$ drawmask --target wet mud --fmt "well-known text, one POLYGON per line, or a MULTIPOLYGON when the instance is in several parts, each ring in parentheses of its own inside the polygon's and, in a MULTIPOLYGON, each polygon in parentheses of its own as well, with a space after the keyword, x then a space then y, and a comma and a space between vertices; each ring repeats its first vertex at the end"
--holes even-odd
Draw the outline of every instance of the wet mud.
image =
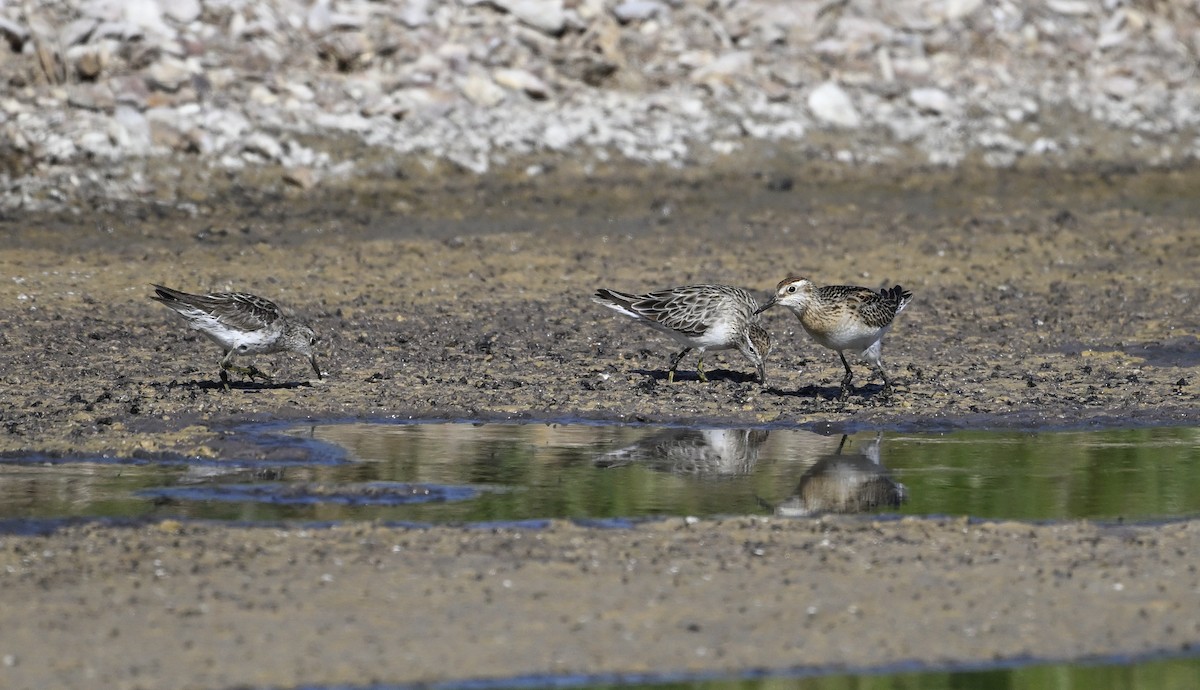
MULTIPOLYGON (((586 419, 866 428, 1072 427, 1199 423, 1196 335, 1200 330, 1196 171, 1134 169, 929 171, 832 169, 781 155, 740 159, 706 171, 614 168, 583 175, 565 166, 541 175, 392 174, 315 194, 222 190, 181 207, 103 205, 71 215, 0 217, 0 453, 7 455, 254 458, 277 451, 241 439, 235 427, 247 421, 395 417, 458 419, 586 419), (739 284, 765 299, 778 280, 796 272, 822 282, 904 287, 915 294, 883 345, 897 395, 885 401, 865 365, 856 365, 855 394, 839 403, 840 361, 808 339, 791 314, 774 309, 763 318, 774 339, 765 390, 737 352, 706 356, 707 385, 695 379, 693 358, 684 359, 674 384, 665 379, 674 345, 590 302, 596 286, 635 290, 698 282, 739 284), (187 290, 238 289, 273 298, 319 332, 324 380, 316 381, 299 355, 273 355, 253 361, 276 381, 218 385, 219 350, 149 298, 151 281, 187 290)), ((610 531, 559 525, 540 532, 319 530, 247 530, 189 525, 138 529, 84 527, 44 537, 3 537, 3 646, 18 686, 196 687, 391 682, 531 673, 712 669, 990 660, 1032 654, 1057 657, 1179 649, 1200 643, 1200 629, 1173 617, 1194 598, 1196 571, 1176 554, 1194 552, 1196 527, 984 526, 921 520, 876 524, 844 517, 816 522, 709 521, 610 531), (106 650, 53 656, 56 649, 106 650)))

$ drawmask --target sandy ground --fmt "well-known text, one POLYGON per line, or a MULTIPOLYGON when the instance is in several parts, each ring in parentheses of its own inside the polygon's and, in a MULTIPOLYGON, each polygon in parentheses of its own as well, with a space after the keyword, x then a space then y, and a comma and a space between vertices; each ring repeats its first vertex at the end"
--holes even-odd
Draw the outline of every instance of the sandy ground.
MULTIPOLYGON (((873 171, 867 174, 806 164, 781 155, 738 160, 702 173, 614 169, 582 177, 565 165, 540 176, 408 176, 370 181, 315 197, 219 192, 184 210, 147 204, 68 215, 0 218, 0 453, 224 456, 240 442, 228 429, 250 419, 403 417, 656 420, 911 429, 1198 424, 1199 241, 1195 171, 873 171), (671 345, 590 303, 593 288, 646 289, 693 282, 732 282, 766 297, 779 279, 797 271, 824 283, 902 284, 916 294, 883 347, 899 393, 887 402, 859 367, 860 394, 838 403, 838 357, 806 340, 792 315, 774 309, 764 321, 776 340, 763 390, 737 353, 705 359, 712 383, 697 382, 688 359, 674 385, 664 378, 671 345), (303 358, 279 354, 255 362, 278 375, 274 384, 216 385, 218 350, 149 298, 151 281, 190 290, 241 289, 279 300, 322 334, 324 381, 312 381, 303 358)), ((543 531, 237 529, 192 525, 68 529, 47 537, 5 536, 0 549, 0 652, 7 687, 175 688, 415 681, 528 674, 882 665, 906 659, 934 663, 1178 650, 1197 644, 1197 522, 1133 528, 833 520, 670 522, 613 531, 558 525, 543 531)))
POLYGON ((1200 522, 1145 529, 922 520, 876 523, 863 520, 795 521, 749 518, 691 524, 677 518, 628 530, 585 529, 560 522, 548 530, 397 530, 358 525, 317 531, 182 526, 171 522, 139 529, 72 528, 46 538, 4 538, 0 545, 4 605, 0 607, 5 687, 205 688, 386 683, 462 678, 502 678, 528 674, 726 672, 734 669, 851 668, 918 660, 933 664, 1122 653, 1145 650, 1191 651, 1200 640, 1195 604, 1200 581, 1193 555, 1200 546, 1200 522))

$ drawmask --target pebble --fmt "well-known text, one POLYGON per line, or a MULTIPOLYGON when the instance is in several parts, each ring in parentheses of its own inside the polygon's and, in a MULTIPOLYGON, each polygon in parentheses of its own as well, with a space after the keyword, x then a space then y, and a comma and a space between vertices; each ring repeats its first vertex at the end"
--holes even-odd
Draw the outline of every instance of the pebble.
POLYGON ((910 102, 921 112, 940 115, 948 112, 955 106, 952 97, 942 89, 925 87, 911 90, 908 96, 910 102))
POLYGON ((612 10, 613 15, 622 23, 638 22, 655 18, 667 12, 667 6, 656 0, 627 0, 616 5, 612 10))
POLYGON ((160 6, 164 14, 172 20, 181 24, 189 24, 199 19, 202 11, 200 0, 159 0, 160 6))
POLYGON ((550 95, 550 88, 542 79, 522 69, 501 68, 493 72, 493 78, 496 84, 514 90, 522 91, 534 99, 544 100, 550 95))
POLYGON ((548 34, 559 35, 565 28, 566 18, 564 10, 564 4, 562 0, 491 0, 492 4, 508 12, 522 22, 548 34))
POLYGON ((488 108, 492 107, 503 101, 506 95, 506 91, 488 76, 480 71, 474 71, 463 80, 461 89, 465 97, 477 106, 488 108))
POLYGON ((166 56, 158 61, 147 70, 147 79, 150 86, 156 89, 169 92, 176 92, 191 76, 188 66, 181 60, 170 56, 166 56))
POLYGON ((814 89, 808 96, 807 103, 809 109, 817 119, 834 126, 853 129, 861 126, 862 122, 861 116, 848 95, 839 85, 833 82, 825 82, 814 89))
POLYGON ((13 52, 20 53, 26 41, 28 41, 30 34, 29 30, 17 22, 9 20, 0 15, 0 34, 8 43, 10 48, 13 52))

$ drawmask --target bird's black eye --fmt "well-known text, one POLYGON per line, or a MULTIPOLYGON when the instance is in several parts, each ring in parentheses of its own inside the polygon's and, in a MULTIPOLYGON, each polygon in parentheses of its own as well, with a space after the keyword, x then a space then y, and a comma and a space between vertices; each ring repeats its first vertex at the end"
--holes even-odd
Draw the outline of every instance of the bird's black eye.
POLYGON ((791 285, 789 286, 788 286, 786 291, 790 294, 795 293, 797 289, 795 285, 791 285))

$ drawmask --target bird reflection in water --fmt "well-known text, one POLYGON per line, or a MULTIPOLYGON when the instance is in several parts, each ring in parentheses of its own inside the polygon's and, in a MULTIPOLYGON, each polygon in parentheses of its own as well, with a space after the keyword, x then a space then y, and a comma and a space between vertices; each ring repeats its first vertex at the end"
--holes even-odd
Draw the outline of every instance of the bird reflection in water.
POLYGON ((601 468, 611 468, 640 463, 656 471, 676 474, 708 477, 745 475, 752 472, 758 460, 760 448, 769 435, 769 431, 761 429, 679 429, 666 429, 648 436, 634 444, 604 454, 595 459, 594 464, 601 468))
POLYGON ((802 475, 795 495, 774 507, 774 513, 783 516, 807 516, 825 513, 857 513, 883 508, 898 508, 909 498, 906 487, 892 478, 880 461, 880 449, 882 433, 855 454, 842 455, 848 437, 843 435, 836 452, 822 457, 802 475))

